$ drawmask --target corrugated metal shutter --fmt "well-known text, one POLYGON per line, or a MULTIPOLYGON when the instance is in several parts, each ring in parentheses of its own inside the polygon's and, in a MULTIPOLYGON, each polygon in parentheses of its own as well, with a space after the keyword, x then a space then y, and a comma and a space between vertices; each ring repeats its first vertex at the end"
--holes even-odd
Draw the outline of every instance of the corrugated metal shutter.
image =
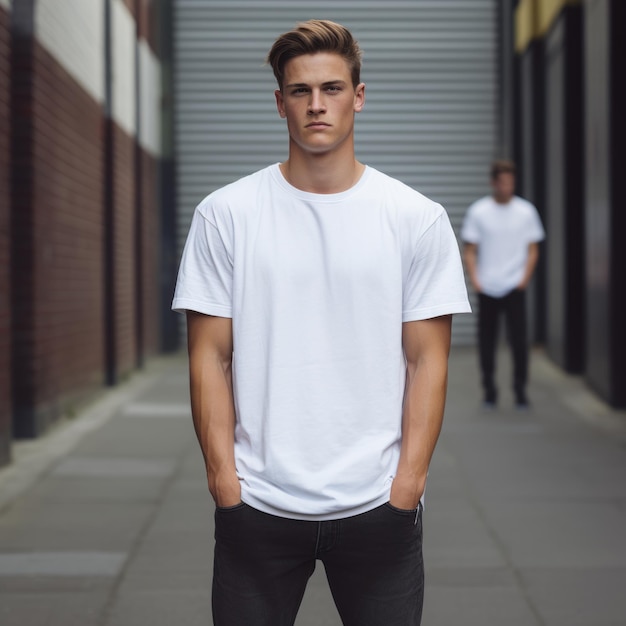
MULTIPOLYGON (((286 0, 174 0, 175 110, 179 244, 182 249, 193 207, 208 193, 233 180, 286 157, 287 137, 284 123, 276 113, 273 92, 276 85, 270 68, 264 65, 265 56, 277 35, 292 28, 298 21, 314 18, 332 19, 350 28, 364 49, 362 79, 366 84, 366 109, 357 116, 357 157, 421 191, 446 206, 456 230, 469 203, 487 192, 487 168, 497 146, 497 4, 495 0, 340 0, 309 2, 286 0)), ((474 316, 457 316, 453 338, 457 344, 474 342, 474 316)))

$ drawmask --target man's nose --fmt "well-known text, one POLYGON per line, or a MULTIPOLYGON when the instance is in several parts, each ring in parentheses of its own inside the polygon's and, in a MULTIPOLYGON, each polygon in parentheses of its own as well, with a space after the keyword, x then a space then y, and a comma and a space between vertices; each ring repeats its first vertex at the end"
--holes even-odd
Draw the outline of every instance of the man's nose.
POLYGON ((326 109, 321 92, 313 90, 311 93, 308 110, 308 114, 318 114, 324 112, 326 109))

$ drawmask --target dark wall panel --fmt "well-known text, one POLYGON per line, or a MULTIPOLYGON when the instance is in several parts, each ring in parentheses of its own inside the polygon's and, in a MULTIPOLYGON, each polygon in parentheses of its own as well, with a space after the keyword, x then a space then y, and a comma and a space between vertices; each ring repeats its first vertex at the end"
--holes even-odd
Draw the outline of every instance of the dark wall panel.
POLYGON ((11 331, 10 284, 10 157, 10 99, 10 17, 4 9, 0 6, 0 466, 6 464, 10 457, 11 423, 11 390, 10 343, 11 331))
POLYGON ((622 88, 624 65, 623 35, 624 3, 616 0, 589 0, 585 5, 585 72, 587 79, 585 91, 586 121, 586 196, 585 217, 587 256, 586 277, 588 286, 586 311, 588 317, 586 378, 592 387, 614 406, 626 406, 624 319, 624 264, 626 257, 624 251, 624 193, 621 179, 624 165, 624 128, 622 88))
POLYGON ((565 88, 565 68, 566 64, 565 35, 565 27, 563 20, 559 20, 549 35, 546 45, 546 203, 549 209, 546 219, 546 229, 549 234, 549 243, 546 248, 547 284, 547 349, 551 358, 562 367, 567 361, 567 315, 566 256, 567 252, 566 231, 567 226, 565 190, 565 117, 564 104, 566 99, 565 88))
POLYGON ((626 171, 626 122, 624 113, 626 109, 626 92, 623 83, 626 72, 626 39, 624 30, 626 26, 626 2, 622 0, 612 0, 610 21, 611 59, 611 108, 612 112, 611 127, 611 145, 610 152, 612 167, 611 190, 612 201, 611 238, 611 319, 612 335, 611 339, 612 359, 611 383, 612 387, 611 399, 614 405, 626 408, 626 246, 624 242, 626 234, 626 192, 622 174, 626 171))
POLYGON ((582 40, 580 7, 567 7, 547 37, 546 57, 546 224, 549 237, 546 254, 547 274, 547 349, 552 359, 569 372, 582 372, 584 365, 584 304, 585 282, 583 278, 585 253, 584 238, 583 160, 584 156, 582 99, 582 40))
MULTIPOLYGON (((520 103, 520 148, 518 152, 521 175, 517 192, 536 206, 545 224, 545 88, 544 41, 536 40, 526 50, 519 61, 520 79, 519 87, 520 103)), ((546 336, 545 319, 545 257, 542 250, 529 296, 529 338, 535 342, 543 342, 546 336)))
POLYGON ((609 351, 610 331, 608 301, 610 256, 608 241, 608 231, 610 223, 609 164, 609 101, 608 80, 609 42, 607 37, 609 14, 609 4, 607 0, 595 0, 585 4, 585 73, 587 80, 585 92, 587 157, 585 169, 586 189, 586 204, 585 211, 587 262, 586 266, 587 294, 586 306, 588 323, 586 377, 589 383, 604 397, 610 396, 610 382, 609 351))

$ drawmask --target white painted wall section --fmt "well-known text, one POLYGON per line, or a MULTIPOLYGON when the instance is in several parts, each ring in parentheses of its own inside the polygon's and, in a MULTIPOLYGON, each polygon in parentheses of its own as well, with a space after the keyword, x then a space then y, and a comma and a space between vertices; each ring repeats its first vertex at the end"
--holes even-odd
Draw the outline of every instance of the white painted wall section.
POLYGON ((161 64, 145 40, 141 40, 139 44, 140 99, 139 140, 141 147, 153 156, 158 157, 162 155, 161 136, 161 64))
POLYGON ((101 103, 104 101, 104 0, 39 0, 35 4, 34 26, 35 36, 39 42, 95 100, 101 103))
POLYGON ((136 28, 134 19, 122 0, 113 0, 112 7, 112 119, 133 138, 136 133, 136 121, 135 116, 136 104, 135 81, 135 54, 136 28))

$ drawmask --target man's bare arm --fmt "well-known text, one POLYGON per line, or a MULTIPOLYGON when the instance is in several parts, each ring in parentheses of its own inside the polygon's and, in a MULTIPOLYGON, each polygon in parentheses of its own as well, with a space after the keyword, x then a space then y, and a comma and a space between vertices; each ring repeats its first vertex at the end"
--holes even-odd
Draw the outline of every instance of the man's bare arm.
POLYGON ((477 293, 481 293, 481 286, 478 280, 477 264, 478 250, 478 244, 465 243, 463 256, 465 264, 472 286, 477 293))
POLYGON ((235 468, 234 443, 235 413, 232 386, 232 357, 233 343, 231 319, 209 316, 194 312, 187 312, 191 403, 194 426, 205 461, 209 490, 218 506, 232 506, 241 502, 241 491, 235 468))
POLYGON ((415 509, 424 491, 428 469, 442 427, 447 385, 447 377, 451 332, 451 315, 426 320, 403 323, 403 346, 407 361, 407 384, 402 422, 402 442, 400 458, 396 475, 392 485, 390 503, 400 509, 415 509))

